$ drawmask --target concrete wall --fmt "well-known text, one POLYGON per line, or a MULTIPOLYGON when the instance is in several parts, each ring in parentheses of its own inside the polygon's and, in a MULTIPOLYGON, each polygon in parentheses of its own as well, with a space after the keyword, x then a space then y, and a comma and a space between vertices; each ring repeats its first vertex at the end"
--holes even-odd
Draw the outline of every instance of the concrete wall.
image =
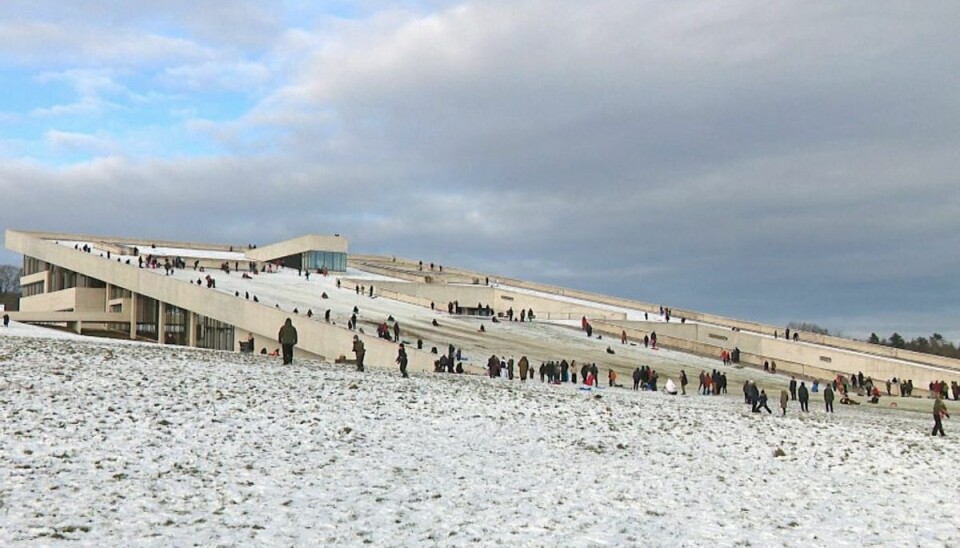
MULTIPOLYGON (((213 244, 204 244, 193 242, 188 242, 142 238, 115 237, 98 235, 80 234, 70 234, 54 232, 32 231, 20 231, 6 230, 7 237, 14 233, 44 240, 104 242, 111 242, 115 244, 122 244, 132 246, 138 246, 143 250, 151 244, 161 247, 172 247, 186 249, 199 249, 204 250, 227 251, 232 247, 236 251, 244 251, 247 245, 213 244)), ((11 248, 8 242, 5 247, 11 248)))
POLYGON ((458 301, 462 307, 476 307, 477 304, 490 305, 495 313, 502 313, 512 307, 517 316, 521 310, 533 309, 537 319, 577 319, 585 315, 590 318, 617 320, 625 319, 626 315, 622 313, 516 292, 505 289, 483 285, 424 284, 401 282, 373 282, 376 294, 429 307, 432 301, 439 310, 446 310, 447 302, 458 301), (396 298, 398 294, 407 295, 413 299, 396 298))
POLYGON ((347 253, 348 243, 346 238, 340 236, 306 235, 300 237, 276 243, 250 250, 245 250, 245 254, 249 259, 257 261, 267 261, 298 254, 308 251, 326 251, 347 253))
POLYGON ((660 346, 693 353, 718 359, 722 350, 731 350, 737 346, 741 351, 741 363, 761 368, 765 361, 775 361, 778 372, 792 374, 811 379, 829 380, 841 373, 847 376, 861 372, 877 381, 884 381, 896 377, 900 379, 913 379, 915 387, 923 387, 935 380, 960 381, 960 372, 935 368, 926 365, 892 360, 882 357, 808 343, 769 338, 753 333, 693 323, 681 324, 677 322, 593 322, 594 330, 612 337, 619 337, 621 330, 626 330, 629 339, 636 341, 655 331, 660 346))
POLYGON ((99 288, 70 288, 64 290, 22 298, 20 304, 20 310, 24 312, 55 311, 66 311, 70 310, 103 312, 105 307, 105 289, 99 288))

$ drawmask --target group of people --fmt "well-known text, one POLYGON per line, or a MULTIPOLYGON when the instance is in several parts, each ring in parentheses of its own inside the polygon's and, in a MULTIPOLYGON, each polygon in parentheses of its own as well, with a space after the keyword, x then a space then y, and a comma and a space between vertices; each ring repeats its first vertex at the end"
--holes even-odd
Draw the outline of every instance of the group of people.
POLYGON ((714 369, 711 373, 707 373, 702 369, 699 376, 698 392, 702 395, 717 395, 727 393, 727 380, 726 373, 714 369))
MULTIPOLYGON (((648 366, 642 365, 633 371, 632 377, 633 381, 633 390, 644 390, 657 391, 657 383, 659 378, 659 374, 648 366)), ((685 395, 685 373, 682 373, 681 383, 684 388, 685 395)))

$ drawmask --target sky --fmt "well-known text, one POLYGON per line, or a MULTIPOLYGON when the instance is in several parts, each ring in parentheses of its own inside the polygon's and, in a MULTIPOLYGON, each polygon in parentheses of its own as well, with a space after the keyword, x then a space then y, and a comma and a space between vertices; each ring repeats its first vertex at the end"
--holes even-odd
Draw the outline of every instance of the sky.
MULTIPOLYGON (((351 251, 420 259, 773 324, 808 321, 848 336, 941 334, 960 341, 960 256, 960 42, 956 35, 960 4, 947 1, 681 1, 596 0, 589 2, 530 0, 351 2, 212 0, 88 1, 5 0, 0 6, 0 227, 262 245, 306 233, 339 233, 349 238, 351 251)), ((3 250, 0 263, 17 263, 20 257, 3 250)))

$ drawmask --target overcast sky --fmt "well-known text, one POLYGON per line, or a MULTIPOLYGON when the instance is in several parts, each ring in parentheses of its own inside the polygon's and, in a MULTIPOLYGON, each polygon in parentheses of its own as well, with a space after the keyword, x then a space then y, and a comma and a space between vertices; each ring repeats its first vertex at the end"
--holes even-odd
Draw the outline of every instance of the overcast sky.
MULTIPOLYGON (((960 38, 960 4, 955 1, 893 2, 554 0, 348 2, 344 1, 102 0, 4 0, 0 5, 0 227, 236 243, 266 243, 306 233, 339 233, 349 237, 351 250, 433 261, 775 324, 807 320, 851 336, 940 333, 960 341, 960 38)), ((20 257, 3 250, 0 263, 17 263, 20 257)))

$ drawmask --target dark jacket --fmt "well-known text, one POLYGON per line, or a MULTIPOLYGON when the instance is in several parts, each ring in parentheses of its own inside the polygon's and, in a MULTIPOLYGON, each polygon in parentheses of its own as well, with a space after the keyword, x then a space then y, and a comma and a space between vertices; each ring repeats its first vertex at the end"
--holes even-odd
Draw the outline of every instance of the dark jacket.
POLYGON ((834 393, 828 384, 825 388, 823 394, 824 401, 827 403, 832 403, 834 400, 834 393))
POLYGON ((801 385, 797 391, 799 401, 804 402, 809 401, 809 395, 808 390, 805 385, 801 385))
POLYGON ((298 336, 296 328, 292 324, 292 320, 288 318, 285 322, 284 326, 281 327, 278 334, 278 343, 295 345, 298 341, 298 336))

